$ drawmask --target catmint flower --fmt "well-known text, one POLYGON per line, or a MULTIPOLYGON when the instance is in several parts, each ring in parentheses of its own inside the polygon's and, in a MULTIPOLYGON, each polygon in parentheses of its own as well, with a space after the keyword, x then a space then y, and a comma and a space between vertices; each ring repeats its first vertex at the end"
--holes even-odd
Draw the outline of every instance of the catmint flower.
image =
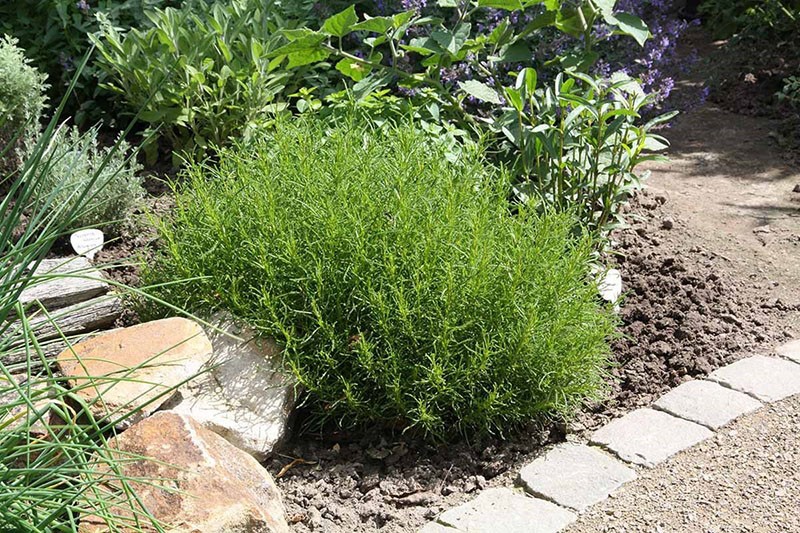
POLYGON ((83 12, 83 13, 88 14, 91 8, 89 4, 88 4, 86 0, 80 0, 75 4, 77 8, 83 12))

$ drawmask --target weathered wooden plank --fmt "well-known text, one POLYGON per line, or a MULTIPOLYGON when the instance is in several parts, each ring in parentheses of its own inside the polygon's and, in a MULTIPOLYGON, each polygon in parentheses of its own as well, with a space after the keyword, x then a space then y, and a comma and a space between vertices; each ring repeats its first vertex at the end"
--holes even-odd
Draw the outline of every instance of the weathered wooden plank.
MULTIPOLYGON (((114 295, 107 295, 85 302, 54 311, 49 318, 41 313, 30 318, 30 322, 37 341, 46 344, 43 351, 47 357, 55 356, 67 346, 64 342, 56 343, 58 347, 51 347, 52 343, 45 342, 62 336, 71 337, 76 335, 105 329, 113 325, 114 321, 121 315, 122 305, 118 297, 114 295)), ((12 345, 9 349, 7 354, 2 357, 2 362, 7 365, 25 361, 25 351, 20 347, 16 349, 12 345)), ((7 329, 7 334, 13 334, 20 326, 20 322, 16 321, 7 329)))
POLYGON ((21 293, 20 301, 24 306, 38 300, 47 310, 53 310, 87 301, 105 293, 109 290, 109 284, 105 282, 99 270, 90 264, 86 258, 81 257, 44 260, 35 271, 35 275, 40 277, 59 276, 51 279, 43 279, 34 282, 21 293))
MULTIPOLYGON (((18 348, 9 350, 0 357, 0 361, 6 368, 10 372, 20 372, 25 370, 27 354, 22 346, 18 348)), ((68 345, 66 341, 53 339, 41 346, 44 359, 52 366, 55 361, 56 356, 66 349, 68 345)), ((31 349, 31 359, 30 366, 33 372, 37 372, 43 368, 42 356, 31 349)), ((76 335, 70 338, 70 344, 72 345, 105 332, 103 331, 95 331, 76 335)))

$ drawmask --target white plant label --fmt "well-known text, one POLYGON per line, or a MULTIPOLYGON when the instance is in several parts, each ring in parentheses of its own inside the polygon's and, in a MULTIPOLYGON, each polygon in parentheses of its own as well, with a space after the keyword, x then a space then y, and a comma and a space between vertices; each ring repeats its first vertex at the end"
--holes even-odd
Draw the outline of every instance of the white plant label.
POLYGON ((79 255, 84 256, 91 261, 94 257, 96 253, 102 249, 104 244, 104 235, 102 231, 98 229, 87 229, 80 230, 72 234, 70 238, 70 242, 75 252, 79 255))
POLYGON ((622 279, 620 271, 616 269, 609 269, 600 283, 598 287, 601 297, 606 301, 613 303, 617 302, 622 293, 622 279))

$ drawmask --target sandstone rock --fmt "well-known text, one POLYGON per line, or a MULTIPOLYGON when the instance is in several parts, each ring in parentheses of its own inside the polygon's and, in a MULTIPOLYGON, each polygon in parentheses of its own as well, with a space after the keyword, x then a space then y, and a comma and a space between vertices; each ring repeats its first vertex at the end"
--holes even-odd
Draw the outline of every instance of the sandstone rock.
POLYGON ((170 405, 172 410, 192 416, 207 428, 219 434, 236 446, 262 461, 288 436, 288 420, 295 404, 295 383, 282 370, 280 359, 280 348, 270 339, 256 338, 254 331, 246 325, 236 322, 230 315, 220 314, 209 321, 224 332, 238 336, 242 341, 210 328, 206 330, 213 346, 213 357, 208 364, 208 372, 202 374, 196 379, 180 388, 178 397, 170 405))
POLYGON ((77 395, 90 404, 94 416, 117 418, 124 414, 134 413, 118 425, 124 428, 152 413, 174 394, 173 388, 195 375, 211 356, 212 346, 201 327, 194 322, 183 318, 170 318, 112 331, 79 343, 58 355, 57 362, 60 369, 77 395))
MULTIPOLYGON (((120 461, 121 475, 133 479, 128 483, 147 511, 170 533, 196 533, 289 533, 280 496, 272 478, 254 459, 189 417, 169 411, 162 411, 134 425, 125 432, 110 441, 109 447, 120 461), (130 453, 144 458, 132 459, 130 453)), ((108 532, 108 526, 99 516, 90 514, 81 518, 79 533, 108 532)), ((130 510, 113 508, 113 512, 121 517, 131 518, 130 510)), ((111 493, 119 490, 118 483, 112 481, 103 486, 111 493)), ((98 476, 107 473, 108 467, 102 463, 97 468, 98 476)), ((151 531, 155 528, 124 528, 123 531, 151 531)))

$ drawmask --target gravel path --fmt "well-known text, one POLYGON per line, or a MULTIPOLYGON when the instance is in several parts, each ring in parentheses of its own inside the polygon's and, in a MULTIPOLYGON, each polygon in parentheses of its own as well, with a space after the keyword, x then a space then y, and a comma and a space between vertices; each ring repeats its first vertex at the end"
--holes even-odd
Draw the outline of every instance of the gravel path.
POLYGON ((679 455, 657 468, 640 470, 638 479, 625 486, 609 499, 593 508, 567 529, 566 533, 614 532, 800 532, 800 413, 800 395, 765 407, 719 431, 714 437, 679 455))

